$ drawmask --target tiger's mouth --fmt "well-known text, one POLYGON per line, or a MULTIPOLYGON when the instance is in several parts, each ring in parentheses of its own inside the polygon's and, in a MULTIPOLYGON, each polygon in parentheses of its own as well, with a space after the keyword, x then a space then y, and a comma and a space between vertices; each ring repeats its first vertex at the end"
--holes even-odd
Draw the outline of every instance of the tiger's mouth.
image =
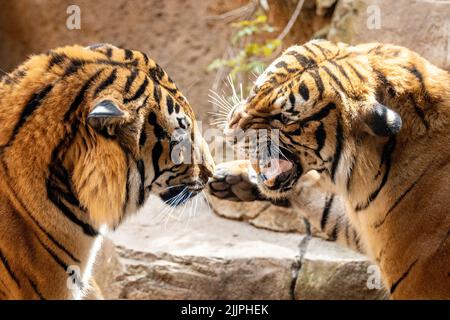
POLYGON ((172 207, 176 207, 181 205, 185 203, 190 199, 196 196, 200 192, 202 191, 203 187, 198 186, 184 185, 169 187, 168 191, 160 194, 160 198, 164 201, 165 204, 172 207))
POLYGON ((299 161, 295 155, 287 151, 283 151, 283 154, 279 154, 279 156, 272 158, 268 161, 263 161, 260 159, 257 161, 252 161, 252 166, 257 175, 257 183, 263 190, 279 192, 287 192, 291 190, 300 177, 303 171, 299 161))

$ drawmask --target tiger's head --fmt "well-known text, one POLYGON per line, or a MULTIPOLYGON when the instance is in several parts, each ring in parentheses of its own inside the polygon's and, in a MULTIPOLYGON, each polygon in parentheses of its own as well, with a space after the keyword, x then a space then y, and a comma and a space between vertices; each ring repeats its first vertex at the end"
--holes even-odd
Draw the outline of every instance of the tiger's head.
MULTIPOLYGON (((260 75, 247 99, 232 110, 228 116, 228 123, 225 134, 236 141, 242 138, 242 132, 265 129, 276 130, 279 141, 267 140, 266 155, 261 155, 260 146, 257 152, 253 151, 255 158, 252 165, 258 176, 258 184, 263 194, 270 197, 278 197, 290 191, 301 177, 310 171, 315 170, 327 177, 334 184, 340 184, 343 188, 357 153, 358 147, 364 140, 373 150, 373 155, 378 154, 388 140, 402 129, 402 119, 399 114, 384 104, 393 93, 382 81, 382 73, 377 77, 377 61, 382 62, 383 58, 373 60, 368 52, 377 50, 377 44, 356 47, 315 40, 301 46, 294 46, 288 49, 278 58, 260 75)), ((384 54, 392 59, 398 59, 399 47, 386 48, 384 54)))
POLYGON ((96 228, 103 224, 114 227, 128 214, 137 211, 151 194, 157 195, 168 204, 173 206, 181 204, 201 191, 212 173, 214 164, 206 144, 202 138, 191 107, 186 99, 163 69, 142 52, 123 49, 110 45, 96 45, 89 47, 73 46, 56 49, 46 54, 33 57, 19 68, 28 76, 4 89, 13 91, 18 106, 23 101, 24 108, 9 136, 2 151, 10 174, 23 180, 23 190, 29 181, 43 181, 44 190, 33 190, 37 194, 46 193, 53 204, 90 233, 86 223, 96 228), (89 212, 89 221, 85 221, 84 211, 89 212))
POLYGON ((166 204, 173 206, 180 205, 203 190, 213 170, 213 162, 206 143, 201 136, 193 111, 187 100, 162 68, 140 52, 127 51, 107 45, 88 48, 111 57, 112 62, 117 57, 130 55, 137 56, 141 55, 143 59, 135 66, 130 66, 124 73, 112 67, 104 75, 96 90, 91 104, 87 105, 86 114, 82 117, 91 136, 96 136, 106 144, 117 144, 127 155, 127 180, 124 206, 126 211, 134 212, 141 207, 150 194, 158 195, 166 204))

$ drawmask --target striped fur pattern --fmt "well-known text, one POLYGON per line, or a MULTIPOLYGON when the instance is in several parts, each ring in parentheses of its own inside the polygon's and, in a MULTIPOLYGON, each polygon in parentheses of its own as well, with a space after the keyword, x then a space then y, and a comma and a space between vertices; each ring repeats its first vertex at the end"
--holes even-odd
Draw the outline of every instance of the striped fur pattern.
POLYGON ((312 235, 320 237, 327 240, 335 242, 358 252, 365 254, 364 248, 355 229, 353 228, 345 214, 345 206, 342 198, 331 192, 326 192, 319 175, 316 171, 312 171, 304 175, 295 186, 293 192, 282 198, 269 198, 259 191, 257 183, 255 181, 255 175, 248 160, 237 160, 217 164, 213 177, 208 184, 208 191, 217 198, 233 201, 249 202, 250 201, 270 201, 275 205, 279 205, 292 208, 302 216, 305 230, 310 230, 312 235))
MULTIPOLYGON (((258 79, 250 96, 230 113, 226 133, 231 134, 238 129, 267 128, 280 130, 280 150, 293 164, 294 172, 272 185, 266 185, 263 175, 258 184, 261 193, 270 198, 288 196, 294 192, 300 178, 306 173, 314 171, 319 173, 322 187, 341 198, 346 208, 345 218, 357 232, 363 251, 380 265, 385 285, 393 298, 450 298, 450 183, 450 74, 433 65, 417 54, 403 47, 373 43, 353 46, 325 41, 312 41, 304 45, 291 47, 272 63, 258 79)), ((327 216, 335 202, 337 196, 326 196, 322 217, 327 216)), ((336 236, 350 230, 338 219, 332 231, 336 236)), ((253 168, 260 174, 261 166, 257 162, 253 168)))
POLYGON ((193 112, 187 101, 163 69, 141 52, 118 48, 111 45, 98 45, 89 47, 72 46, 56 49, 45 54, 34 56, 0 82, 0 220, 0 299, 61 299, 80 298, 88 288, 91 268, 101 239, 102 230, 116 228, 126 216, 136 212, 151 194, 158 195, 168 202, 181 193, 186 192, 177 204, 185 201, 202 189, 214 168, 208 149, 199 135, 193 112), (173 140, 174 136, 197 143, 200 151, 191 155, 205 161, 174 163, 170 154, 180 142, 180 138, 173 140), (68 281, 75 283, 76 287, 68 285, 68 281))

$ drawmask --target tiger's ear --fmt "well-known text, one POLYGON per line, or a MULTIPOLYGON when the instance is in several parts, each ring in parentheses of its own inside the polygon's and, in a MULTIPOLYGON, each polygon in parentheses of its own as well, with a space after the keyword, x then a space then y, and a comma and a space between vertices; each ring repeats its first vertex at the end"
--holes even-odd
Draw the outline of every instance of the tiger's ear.
POLYGON ((394 135, 398 133, 402 126, 402 120, 399 114, 386 106, 377 102, 371 106, 367 112, 363 115, 363 121, 369 133, 375 136, 385 137, 389 137, 394 135))
POLYGON ((101 133, 105 133, 110 136, 114 136, 118 125, 124 122, 126 118, 126 113, 120 109, 116 103, 110 100, 102 100, 95 105, 91 111, 88 116, 88 121, 89 125, 101 133))

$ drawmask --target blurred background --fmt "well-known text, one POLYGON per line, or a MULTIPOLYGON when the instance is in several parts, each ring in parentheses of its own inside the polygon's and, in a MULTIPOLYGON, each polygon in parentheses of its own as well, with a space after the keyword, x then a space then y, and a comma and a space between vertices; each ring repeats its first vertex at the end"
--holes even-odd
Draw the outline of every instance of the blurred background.
MULTIPOLYGON (((0 0, 0 72, 10 72, 29 55, 69 44, 111 43, 117 46, 142 50, 159 63, 171 76, 189 100, 197 115, 207 128, 218 108, 209 102, 211 89, 228 99, 232 92, 226 80, 229 75, 238 88, 241 84, 244 96, 258 74, 288 46, 305 42, 313 38, 324 38, 353 44, 376 41, 403 45, 418 52, 440 67, 450 70, 450 0, 136 0, 75 0, 0 0)), ((130 220, 106 240, 96 267, 96 277, 106 298, 139 299, 379 299, 386 297, 373 265, 363 257, 328 242, 316 239, 305 241, 304 227, 299 213, 263 202, 243 204, 214 200, 209 203, 203 198, 197 198, 175 211, 164 209, 157 199, 151 199, 141 214, 130 220)))

